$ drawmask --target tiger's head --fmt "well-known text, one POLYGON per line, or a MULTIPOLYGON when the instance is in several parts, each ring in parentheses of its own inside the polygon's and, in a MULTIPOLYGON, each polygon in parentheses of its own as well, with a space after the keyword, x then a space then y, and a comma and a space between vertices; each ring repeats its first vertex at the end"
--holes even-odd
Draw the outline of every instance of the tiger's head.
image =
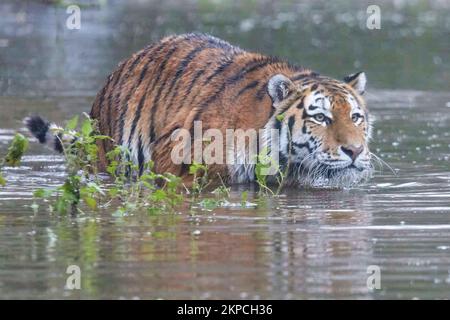
POLYGON ((275 112, 269 123, 271 127, 279 130, 279 146, 280 164, 289 164, 288 180, 292 183, 320 186, 342 187, 355 185, 370 177, 372 169, 371 162, 371 155, 368 144, 370 137, 371 128, 369 114, 362 96, 364 92, 366 83, 366 75, 362 72, 345 77, 344 82, 315 74, 306 75, 299 80, 293 81, 283 74, 272 76, 268 83, 268 92, 271 98, 275 112))

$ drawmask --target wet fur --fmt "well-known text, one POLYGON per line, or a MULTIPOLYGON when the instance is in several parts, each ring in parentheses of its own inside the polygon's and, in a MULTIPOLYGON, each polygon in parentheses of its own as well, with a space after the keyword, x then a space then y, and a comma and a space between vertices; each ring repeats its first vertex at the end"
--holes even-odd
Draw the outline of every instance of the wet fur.
MULTIPOLYGON (((100 132, 113 138, 115 143, 105 140, 99 142, 100 169, 105 170, 107 164, 106 153, 116 144, 122 144, 130 149, 133 161, 140 165, 150 160, 154 160, 156 172, 170 172, 189 180, 188 164, 175 165, 169 155, 176 142, 171 141, 170 136, 174 130, 182 128, 192 130, 194 121, 202 121, 204 130, 211 128, 219 129, 225 138, 225 129, 243 129, 280 128, 283 137, 289 129, 290 136, 300 138, 290 150, 285 146, 281 147, 282 168, 290 165, 287 183, 292 184, 313 184, 328 177, 328 184, 352 184, 345 181, 358 181, 369 174, 350 170, 332 170, 316 163, 311 154, 326 144, 331 156, 340 145, 352 143, 367 145, 369 130, 368 120, 362 127, 356 127, 349 121, 339 120, 348 117, 349 109, 346 96, 351 95, 369 119, 364 102, 352 83, 351 77, 343 81, 334 80, 280 59, 245 51, 217 38, 201 34, 187 34, 167 37, 138 52, 120 64, 108 78, 95 100, 90 116, 98 121, 100 132), (311 121, 305 110, 305 97, 317 91, 333 100, 332 111, 338 121, 326 128, 311 121), (291 80, 294 87, 289 89, 289 95, 281 101, 275 101, 268 91, 269 80, 278 73, 291 80), (286 121, 281 122, 275 117, 284 113, 286 121)), ((232 166, 213 164, 209 169, 213 180, 219 174, 228 183, 254 181, 254 166, 232 166)))

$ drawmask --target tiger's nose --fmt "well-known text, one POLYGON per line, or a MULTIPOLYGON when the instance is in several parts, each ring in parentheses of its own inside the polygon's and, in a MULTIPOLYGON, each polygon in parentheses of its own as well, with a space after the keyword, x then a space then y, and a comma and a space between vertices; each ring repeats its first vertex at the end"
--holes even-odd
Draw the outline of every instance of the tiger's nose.
POLYGON ((341 150, 353 160, 351 161, 355 161, 357 157, 361 154, 364 149, 364 148, 362 145, 358 146, 352 145, 348 145, 346 146, 341 146, 341 150))

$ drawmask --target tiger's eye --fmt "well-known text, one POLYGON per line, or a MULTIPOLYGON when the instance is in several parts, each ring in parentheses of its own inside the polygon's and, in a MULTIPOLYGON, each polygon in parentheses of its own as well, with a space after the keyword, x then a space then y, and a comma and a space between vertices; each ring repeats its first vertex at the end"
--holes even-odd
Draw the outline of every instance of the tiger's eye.
POLYGON ((357 122, 361 117, 362 119, 362 115, 358 114, 357 115, 356 113, 352 115, 352 120, 353 122, 357 122))
POLYGON ((320 113, 315 115, 314 114, 314 119, 320 122, 323 122, 325 119, 326 118, 324 114, 320 113))

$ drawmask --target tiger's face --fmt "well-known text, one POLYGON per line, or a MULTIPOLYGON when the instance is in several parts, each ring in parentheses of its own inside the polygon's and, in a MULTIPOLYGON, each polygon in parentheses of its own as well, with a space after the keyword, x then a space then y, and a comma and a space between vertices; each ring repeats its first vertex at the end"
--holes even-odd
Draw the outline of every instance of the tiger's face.
POLYGON ((363 72, 346 77, 343 82, 326 77, 318 76, 308 76, 295 83, 281 73, 271 78, 268 85, 268 91, 272 99, 275 110, 272 126, 279 129, 280 143, 279 148, 280 162, 289 168, 289 182, 297 184, 308 184, 314 186, 323 186, 340 187, 351 186, 361 182, 371 175, 371 155, 368 144, 370 136, 370 121, 369 114, 362 97, 365 89, 366 78, 363 72))

